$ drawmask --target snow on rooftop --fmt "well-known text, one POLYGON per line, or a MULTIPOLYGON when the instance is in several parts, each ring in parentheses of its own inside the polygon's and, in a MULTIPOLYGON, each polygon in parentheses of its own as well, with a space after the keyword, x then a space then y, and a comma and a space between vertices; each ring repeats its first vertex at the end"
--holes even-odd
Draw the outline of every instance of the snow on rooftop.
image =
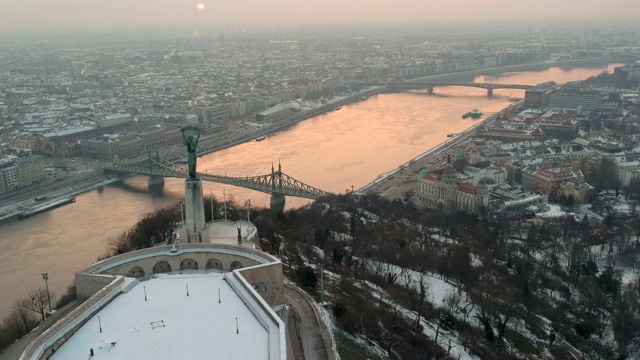
POLYGON ((559 205, 553 204, 548 204, 548 206, 549 210, 536 214, 538 216, 546 218, 558 218, 567 216, 567 213, 563 211, 559 205))
POLYGON ((224 279, 222 273, 190 274, 162 274, 155 278, 140 283, 129 292, 121 294, 91 318, 66 342, 50 356, 52 360, 88 359, 91 347, 94 351, 94 359, 119 359, 154 360, 215 358, 228 360, 253 359, 269 359, 269 338, 266 330, 224 279), (236 332, 236 316, 238 320, 239 335, 236 332), (221 295, 221 303, 218 303, 218 288, 221 295))
MULTIPOLYGON (((213 227, 210 230, 212 239, 211 243, 233 245, 237 245, 238 228, 240 228, 241 235, 244 242, 248 241, 255 236, 257 230, 254 225, 245 221, 237 221, 233 222, 229 221, 225 221, 221 222, 215 222, 213 227)), ((245 245, 250 245, 250 243, 245 243, 245 245)))

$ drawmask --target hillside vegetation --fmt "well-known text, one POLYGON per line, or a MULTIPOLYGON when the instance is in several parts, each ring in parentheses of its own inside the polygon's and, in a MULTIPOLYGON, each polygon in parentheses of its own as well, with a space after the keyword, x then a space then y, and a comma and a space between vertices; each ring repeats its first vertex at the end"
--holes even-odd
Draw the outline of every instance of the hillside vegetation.
POLYGON ((449 214, 426 209, 417 209, 410 203, 388 201, 376 195, 361 197, 339 196, 322 199, 305 208, 288 211, 275 217, 264 210, 254 220, 261 235, 263 248, 281 256, 288 270, 287 274, 320 300, 320 264, 325 268, 325 307, 332 315, 339 330, 378 353, 380 358, 403 359, 546 359, 550 358, 629 359, 640 356, 640 282, 635 271, 638 261, 640 226, 638 219, 610 219, 604 224, 590 224, 588 220, 577 221, 572 217, 556 221, 500 217, 486 220, 462 213, 449 214))

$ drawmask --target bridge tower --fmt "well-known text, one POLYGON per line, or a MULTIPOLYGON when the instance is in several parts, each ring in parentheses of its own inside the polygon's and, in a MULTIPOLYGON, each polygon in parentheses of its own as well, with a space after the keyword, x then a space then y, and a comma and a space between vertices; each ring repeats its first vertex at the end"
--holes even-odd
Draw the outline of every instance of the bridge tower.
MULTIPOLYGON (((148 178, 148 188, 158 187, 161 188, 165 185, 165 181, 163 176, 153 175, 149 175, 148 178)), ((160 152, 156 151, 156 157, 155 161, 158 163, 160 162, 160 158, 159 153, 160 152)), ((149 160, 152 160, 151 154, 149 154, 149 160)))
POLYGON ((434 90, 434 88, 432 87, 428 87, 427 90, 427 94, 432 95, 434 90))
POLYGON ((493 95, 493 86, 492 88, 491 86, 487 88, 487 97, 492 97, 493 95))
POLYGON ((148 178, 148 188, 158 187, 159 188, 163 187, 165 183, 164 177, 163 176, 149 175, 148 178))
POLYGON ((285 196, 281 193, 282 185, 282 177, 281 164, 279 163, 277 173, 274 168, 272 163, 271 183, 272 187, 272 191, 270 201, 270 208, 273 213, 278 213, 284 211, 285 203, 285 196))

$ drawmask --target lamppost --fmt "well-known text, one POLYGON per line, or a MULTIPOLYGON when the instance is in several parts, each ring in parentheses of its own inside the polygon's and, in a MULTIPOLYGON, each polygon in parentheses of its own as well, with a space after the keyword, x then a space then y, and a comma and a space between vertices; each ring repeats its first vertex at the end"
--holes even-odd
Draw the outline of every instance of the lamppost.
POLYGON ((214 219, 214 213, 213 198, 212 189, 210 186, 210 197, 211 215, 211 222, 213 225, 214 219))
POLYGON ((227 214, 226 197, 226 189, 223 188, 224 210, 224 217, 225 223, 227 220, 227 214))
POLYGON ((247 208, 247 221, 250 222, 250 211, 251 201, 252 200, 248 199, 245 201, 245 205, 247 208))
POLYGON ((49 309, 49 313, 51 313, 52 309, 51 307, 50 294, 48 286, 48 273, 42 273, 43 279, 45 282, 46 289, 47 293, 48 305, 49 309))

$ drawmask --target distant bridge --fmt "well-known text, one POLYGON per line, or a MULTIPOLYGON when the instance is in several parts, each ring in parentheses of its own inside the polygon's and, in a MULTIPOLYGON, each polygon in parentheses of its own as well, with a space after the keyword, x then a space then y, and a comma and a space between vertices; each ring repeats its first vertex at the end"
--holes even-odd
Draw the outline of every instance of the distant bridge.
MULTIPOLYGON (((271 209, 275 211, 282 211, 284 208, 285 196, 291 196, 312 199, 316 199, 329 194, 318 188, 313 187, 303 183, 283 173, 279 163, 277 171, 272 167, 270 174, 246 177, 231 177, 215 175, 198 172, 197 176, 204 181, 208 181, 236 186, 271 194, 271 209)), ((148 175, 150 185, 154 183, 163 183, 163 178, 167 177, 180 178, 189 178, 188 170, 165 159, 148 157, 149 159, 139 162, 127 164, 114 164, 104 167, 105 170, 124 173, 130 173, 148 175)))
POLYGON ((489 97, 493 96, 493 89, 521 89, 526 90, 536 87, 532 85, 508 84, 486 83, 456 82, 438 82, 419 80, 410 80, 403 82, 393 82, 373 84, 371 83, 349 83, 349 85, 356 86, 386 86, 391 89, 400 91, 404 90, 423 89, 427 89, 427 94, 433 94, 433 88, 438 87, 453 86, 482 88, 487 90, 487 96, 489 97))

